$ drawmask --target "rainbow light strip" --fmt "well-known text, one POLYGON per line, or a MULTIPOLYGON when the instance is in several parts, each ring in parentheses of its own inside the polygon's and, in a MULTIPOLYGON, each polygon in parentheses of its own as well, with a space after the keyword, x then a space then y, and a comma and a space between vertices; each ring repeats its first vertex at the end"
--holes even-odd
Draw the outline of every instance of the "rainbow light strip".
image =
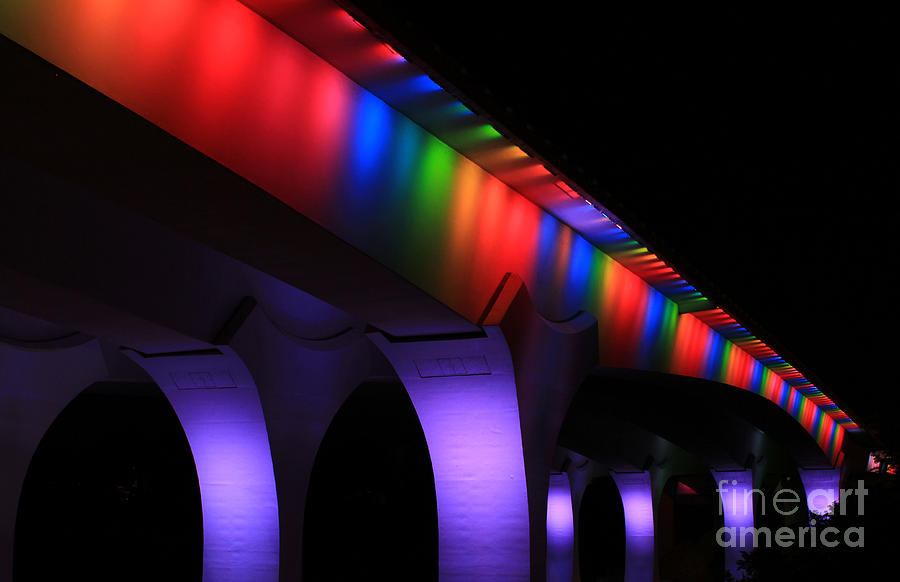
POLYGON ((251 2, 279 28, 235 0, 14 0, 0 5, 0 29, 4 34, 251 181, 395 271, 470 320, 476 321, 505 273, 514 272, 524 280, 543 316, 560 321, 583 309, 599 319, 602 364, 683 374, 725 382, 757 393, 780 405, 809 431, 832 460, 837 460, 845 430, 857 425, 793 368, 699 293, 606 212, 507 138, 343 11, 326 0, 251 2), (291 21, 316 31, 302 45, 283 31, 297 33, 291 21), (317 38, 340 53, 340 71, 319 55, 328 53, 317 38), (378 86, 368 91, 349 77, 361 70, 378 86))
POLYGON ((595 200, 570 184, 523 144, 519 143, 485 115, 477 115, 455 95, 455 91, 437 91, 447 82, 435 83, 422 63, 413 64, 376 34, 350 15, 353 26, 346 26, 348 15, 324 2, 308 2, 288 9, 278 0, 244 0, 245 4, 280 26, 347 75, 514 189, 575 230, 593 245, 626 267, 677 304, 679 313, 696 312, 702 321, 773 370, 847 429, 859 429, 847 414, 772 349, 705 297, 653 252, 595 200), (407 90, 417 84, 421 90, 407 90))

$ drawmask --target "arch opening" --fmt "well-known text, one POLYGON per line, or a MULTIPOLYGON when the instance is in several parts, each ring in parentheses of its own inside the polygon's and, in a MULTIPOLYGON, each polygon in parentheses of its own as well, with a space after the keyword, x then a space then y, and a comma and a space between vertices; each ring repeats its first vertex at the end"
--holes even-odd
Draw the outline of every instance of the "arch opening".
POLYGON ((754 504, 754 524, 758 527, 768 527, 772 532, 781 527, 794 527, 808 524, 809 518, 806 503, 806 492, 798 472, 793 469, 764 474, 759 487, 762 494, 756 497, 759 501, 754 504), (796 503, 783 503, 777 506, 775 500, 778 498, 791 500, 798 499, 796 503))
POLYGON ((580 579, 585 582, 620 582, 624 580, 625 572, 626 554, 625 517, 620 493, 613 479, 608 476, 595 478, 584 490, 579 514, 578 531, 579 552, 578 556, 580 579))
POLYGON ((725 553, 716 540, 716 532, 725 524, 719 509, 719 495, 716 490, 717 486, 712 476, 708 474, 689 474, 670 477, 663 487, 658 506, 657 531, 660 579, 666 581, 714 582, 720 580, 725 570, 725 553))
POLYGON ((203 531, 199 483, 191 450, 175 412, 160 389, 153 384, 101 382, 90 386, 68 404, 48 429, 31 460, 20 496, 15 529, 13 571, 16 582, 77 579, 120 580, 200 579, 202 571, 203 531))
POLYGON ((369 382, 361 385, 353 392, 332 420, 316 455, 307 496, 303 534, 303 577, 308 581, 380 579, 425 581, 438 579, 438 530, 434 478, 425 437, 415 411, 403 385, 398 382, 369 382))

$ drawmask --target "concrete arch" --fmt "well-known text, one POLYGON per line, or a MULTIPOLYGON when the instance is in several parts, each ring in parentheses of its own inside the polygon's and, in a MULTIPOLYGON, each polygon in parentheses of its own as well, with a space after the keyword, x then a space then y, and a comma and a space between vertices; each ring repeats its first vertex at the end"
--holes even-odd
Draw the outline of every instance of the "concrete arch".
MULTIPOLYGON (((591 414, 576 408, 568 416, 560 437, 560 454, 571 460, 569 472, 577 486, 572 490, 576 507, 581 505, 582 499, 589 484, 598 477, 609 481, 614 497, 621 505, 622 521, 621 542, 624 548, 622 567, 624 580, 631 582, 652 582, 658 574, 658 558, 665 549, 665 539, 659 538, 670 533, 665 508, 661 505, 664 499, 664 486, 672 478, 684 474, 705 474, 708 481, 713 484, 713 478, 706 463, 695 456, 647 430, 603 412, 591 414)), ((583 509, 578 516, 584 518, 583 509)))
POLYGON ((579 392, 578 405, 591 408, 596 406, 615 407, 616 415, 645 428, 708 460, 711 466, 737 469, 746 466, 748 452, 752 454, 757 444, 756 433, 763 433, 782 445, 797 465, 803 467, 831 468, 831 459, 817 444, 811 435, 780 407, 755 393, 722 383, 690 377, 636 370, 598 368, 591 375, 589 390, 579 392), (679 410, 678 418, 671 414, 672 410, 679 410))
MULTIPOLYGON (((755 393, 715 382, 688 377, 632 370, 598 368, 587 379, 573 399, 567 422, 568 432, 562 444, 607 464, 622 477, 616 481, 620 485, 625 474, 645 475, 644 497, 655 505, 659 503, 663 484, 678 473, 677 465, 696 465, 690 472, 707 474, 717 483, 724 482, 721 492, 724 526, 738 529, 754 525, 754 506, 757 501, 750 493, 760 482, 774 447, 783 448, 792 466, 814 468, 810 478, 827 479, 840 473, 830 467, 830 459, 811 436, 780 407, 755 393), (752 502, 744 505, 745 494, 752 502)), ((726 548, 726 568, 736 575, 742 547, 726 548)), ((641 579, 649 579, 653 571, 647 571, 641 579)), ((656 517, 646 521, 651 528, 656 517)), ((628 483, 637 486, 637 481, 630 479, 628 483)), ((634 559, 629 564, 647 561, 634 559)))
POLYGON ((438 581, 438 522, 432 465, 419 419, 404 386, 397 380, 366 381, 356 387, 335 415, 317 451, 306 497, 303 538, 303 580, 383 579, 434 582, 438 581))
POLYGON ((151 382, 105 380, 88 385, 62 410, 45 433, 30 462, 19 501, 16 519, 13 579, 24 581, 91 577, 96 581, 120 579, 123 575, 136 580, 154 580, 174 576, 198 581, 202 565, 202 516, 195 464, 179 421, 164 394, 151 382))
POLYGON ((27 469, 42 437, 60 412, 86 387, 109 376, 109 369, 99 341, 91 340, 74 346, 56 350, 34 351, 0 345, 0 443, 0 466, 4 467, 0 475, 0 577, 12 579, 13 540, 18 504, 27 469))
MULTIPOLYGON (((775 442, 786 450, 795 465, 818 470, 807 479, 834 479, 833 457, 787 409, 756 391, 705 378, 631 367, 619 368, 595 368, 589 377, 587 372, 604 352, 602 337, 598 344, 598 323, 588 314, 582 312, 566 322, 554 323, 541 316, 524 282, 514 274, 507 274, 482 316, 483 323, 499 323, 509 341, 516 367, 530 505, 532 548, 532 576, 545 576, 543 567, 547 481, 558 433, 569 407, 614 408, 617 415, 698 455, 717 478, 723 476, 748 491, 755 486, 754 474, 747 465, 764 456, 765 443, 775 442), (603 402, 587 402, 581 390, 585 376, 604 381, 603 402), (671 410, 683 410, 691 420, 671 417, 671 410), (693 435, 684 427, 696 427, 693 435)), ((644 458, 613 461, 617 471, 643 471, 644 458)), ((740 515, 726 515, 729 526, 752 525, 752 509, 740 515)), ((647 481, 645 493, 655 499, 659 493, 647 481)), ((739 552, 729 558, 732 571, 739 552)), ((648 452, 655 445, 648 442, 648 452)))
MULTIPOLYGON (((426 438, 433 471, 439 518, 439 565, 441 579, 493 579, 499 575, 528 580, 529 559, 528 498, 522 461, 522 434, 513 365, 501 329, 488 326, 483 333, 441 337, 394 338, 374 331, 362 336, 349 329, 338 343, 328 338, 320 344, 311 346, 309 338, 297 338, 270 318, 273 309, 253 309, 228 343, 254 373, 267 423, 278 488, 282 547, 281 576, 286 580, 302 571, 301 533, 305 518, 304 507, 314 460, 326 432, 336 414, 357 387, 368 380, 399 378, 413 403, 426 438), (303 379, 302 389, 298 390, 298 379, 303 379)), ((290 307, 298 312, 316 308, 297 297, 290 307)))
MULTIPOLYGON (((552 322, 541 316, 524 283, 513 274, 506 276, 481 319, 485 322, 498 322, 509 340, 516 367, 532 522, 532 577, 546 576, 542 562, 546 531, 544 527, 548 474, 563 420, 570 409, 609 410, 634 425, 622 430, 630 437, 606 433, 617 445, 598 453, 610 469, 626 511, 627 562, 626 577, 630 580, 650 580, 654 575, 654 505, 658 500, 661 486, 653 482, 646 461, 676 443, 683 447, 682 456, 698 455, 712 479, 727 472, 729 483, 737 479, 744 490, 753 487, 753 473, 743 468, 748 458, 759 457, 760 424, 777 439, 783 439, 798 463, 825 467, 831 461, 814 440, 784 409, 755 393, 710 380, 640 369, 597 368, 587 374, 596 361, 597 321, 583 312, 564 322, 552 322), (664 416, 685 406, 683 398, 710 399, 692 421, 648 419, 643 413, 648 406, 664 416), (613 397, 603 402, 586 402, 581 391, 593 375, 608 383, 605 398, 616 394, 612 382, 632 382, 620 390, 627 396, 622 402, 613 397), (647 395, 639 390, 641 383, 664 385, 668 390, 660 405, 647 404, 647 395), (696 435, 685 435, 684 426, 704 426, 696 435), (643 446, 643 453, 634 456, 633 451, 643 446)), ((728 525, 752 525, 752 506, 746 513, 725 516, 728 525)), ((731 570, 740 553, 731 552, 731 570)), ((608 412, 600 422, 610 425, 608 412)))
POLYGON ((624 507, 619 490, 611 476, 596 463, 571 451, 568 456, 572 460, 567 471, 571 479, 575 521, 575 551, 577 580, 593 580, 600 576, 624 578, 627 555, 624 507))
POLYGON ((488 325, 483 336, 458 338, 424 338, 420 341, 392 340, 378 333, 370 333, 369 337, 390 361, 408 392, 421 422, 432 461, 438 510, 440 580, 530 580, 529 499, 524 462, 521 427, 512 359, 501 329, 488 325))
POLYGON ((611 481, 615 496, 621 504, 623 524, 622 536, 624 545, 624 579, 630 582, 652 582, 656 571, 656 508, 657 492, 655 487, 656 473, 650 459, 665 453, 671 445, 659 437, 606 413, 577 406, 577 399, 570 408, 559 436, 561 454, 574 461, 570 464, 570 473, 579 485, 574 494, 578 505, 593 477, 603 477, 611 481))
POLYGON ((720 497, 716 490, 717 484, 712 474, 702 466, 699 471, 683 473, 679 471, 668 475, 657 475, 661 492, 656 502, 657 513, 656 520, 657 547, 659 576, 664 579, 694 579, 719 580, 724 570, 727 552, 716 544, 715 534, 722 527, 727 525, 728 515, 723 516, 718 510, 720 497))
MULTIPOLYGON (((280 580, 298 580, 303 570, 303 550, 302 537, 308 488, 316 454, 335 415, 357 386, 371 379, 396 377, 390 366, 368 338, 354 328, 335 339, 329 336, 318 342, 292 333, 304 327, 272 319, 289 311, 296 317, 322 318, 327 309, 317 300, 292 289, 274 308, 271 296, 262 295, 259 307, 252 309, 229 340, 229 345, 253 374, 266 425, 272 464, 277 485, 280 558, 279 562, 280 580)), ((344 323, 340 322, 336 329, 344 329, 344 323)))
POLYGON ((237 582, 251 579, 263 582, 276 582, 278 578, 278 549, 279 532, 277 495, 266 426, 254 380, 241 359, 229 347, 201 352, 147 356, 128 350, 127 355, 150 375, 167 397, 180 420, 193 454, 200 484, 203 519, 203 582, 237 582))
POLYGON ((521 420, 525 467, 528 489, 530 524, 531 580, 543 580, 547 575, 547 514, 552 472, 558 472, 561 468, 556 458, 559 433, 571 402, 583 378, 596 364, 598 349, 597 322, 589 313, 578 312, 565 321, 555 322, 544 318, 538 311, 527 287, 518 276, 509 273, 501 282, 483 316, 483 324, 498 324, 507 340, 514 365, 519 411, 521 420))

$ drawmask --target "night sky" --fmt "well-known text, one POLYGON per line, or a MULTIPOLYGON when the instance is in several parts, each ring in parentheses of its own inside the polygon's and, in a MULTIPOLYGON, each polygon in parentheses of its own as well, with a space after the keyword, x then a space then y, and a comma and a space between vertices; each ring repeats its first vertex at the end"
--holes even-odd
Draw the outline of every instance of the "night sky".
POLYGON ((828 11, 793 13, 744 9, 686 11, 648 7, 627 13, 580 3, 554 2, 535 8, 520 3, 454 2, 417 3, 358 0, 350 11, 361 12, 465 95, 612 210, 702 290, 760 336, 887 444, 898 449, 898 387, 895 350, 897 241, 897 43, 886 14, 828 11))

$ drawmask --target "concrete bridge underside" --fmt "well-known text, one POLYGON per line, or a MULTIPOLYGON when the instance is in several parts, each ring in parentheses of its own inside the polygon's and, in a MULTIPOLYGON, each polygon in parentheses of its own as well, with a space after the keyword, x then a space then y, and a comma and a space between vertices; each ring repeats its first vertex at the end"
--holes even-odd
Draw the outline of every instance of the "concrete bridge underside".
MULTIPOLYGON (((293 581, 304 576, 305 522, 317 455, 335 418, 360 386, 389 382, 405 389, 427 449, 434 500, 434 530, 436 563, 420 580, 579 580, 578 524, 584 491, 598 475, 613 479, 624 516, 624 580, 658 580, 660 514, 667 482, 687 474, 734 482, 738 490, 761 486, 767 475, 797 471, 807 489, 838 486, 841 471, 834 462, 843 451, 846 465, 860 458, 851 440, 823 445, 779 405, 750 390, 676 373, 654 362, 675 357, 664 351, 647 355, 633 339, 627 306, 613 302, 593 313, 551 278, 559 266, 549 259, 528 273, 512 268, 514 251, 487 246, 455 260, 479 263, 482 267, 433 279, 446 257, 427 244, 412 251, 393 248, 398 241, 373 229, 351 238, 343 229, 354 225, 324 203, 310 202, 309 212, 300 212, 272 186, 264 189, 234 167, 216 161, 167 132, 10 41, 3 39, 6 111, 11 112, 2 151, 3 212, 0 216, 0 436, 9 446, 0 447, 0 576, 12 577, 17 518, 30 464, 54 422, 78 396, 91 386, 157 387, 178 417, 196 469, 202 519, 202 579, 208 581, 293 581)), ((748 513, 724 513, 723 524, 754 524, 753 507, 748 513)), ((725 555, 723 567, 735 570, 734 553, 725 555)), ((375 215, 380 228, 390 229, 393 221, 375 215)))

